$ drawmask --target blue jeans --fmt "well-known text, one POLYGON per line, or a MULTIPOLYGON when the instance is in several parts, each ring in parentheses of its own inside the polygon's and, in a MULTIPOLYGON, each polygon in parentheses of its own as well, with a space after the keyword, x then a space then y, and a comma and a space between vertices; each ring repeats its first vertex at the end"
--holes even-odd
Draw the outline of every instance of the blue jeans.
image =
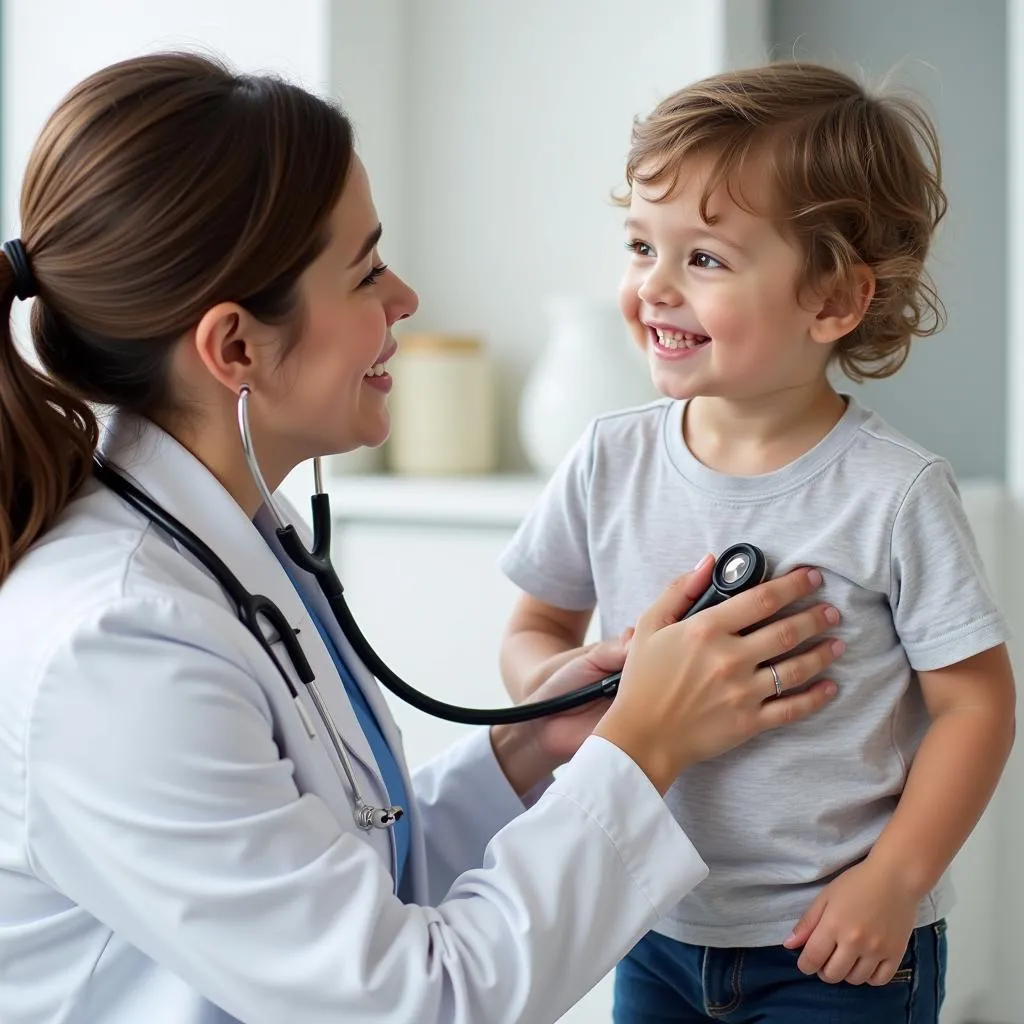
POLYGON ((615 977, 613 1021, 617 1024, 693 1024, 718 1021, 732 1024, 936 1024, 944 995, 946 956, 945 921, 914 930, 906 954, 893 980, 886 986, 827 984, 813 975, 805 975, 796 967, 799 953, 780 946, 736 949, 721 949, 689 945, 652 932, 647 934, 618 966, 615 977))

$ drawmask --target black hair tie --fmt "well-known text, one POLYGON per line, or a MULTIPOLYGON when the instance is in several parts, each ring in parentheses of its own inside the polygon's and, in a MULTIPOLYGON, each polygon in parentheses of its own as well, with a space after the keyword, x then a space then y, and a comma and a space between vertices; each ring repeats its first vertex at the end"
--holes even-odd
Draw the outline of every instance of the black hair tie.
POLYGON ((2 250, 13 268, 15 289, 15 295, 20 300, 24 300, 34 297, 38 294, 38 286, 30 265, 24 244, 19 238, 2 243, 2 250))

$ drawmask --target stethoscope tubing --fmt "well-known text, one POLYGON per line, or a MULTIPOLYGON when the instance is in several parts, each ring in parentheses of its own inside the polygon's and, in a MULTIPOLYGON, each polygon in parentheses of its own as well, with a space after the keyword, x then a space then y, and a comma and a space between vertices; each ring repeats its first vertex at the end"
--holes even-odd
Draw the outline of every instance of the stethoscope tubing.
MULTIPOLYGON (((313 575, 340 629, 356 655, 382 686, 411 706, 433 717, 459 724, 488 726, 521 723, 571 711, 601 698, 611 699, 617 691, 622 672, 616 672, 591 684, 559 696, 502 708, 469 708, 440 701, 411 686, 386 664, 363 634, 345 600, 343 587, 331 560, 332 519, 329 496, 323 491, 320 458, 314 459, 315 491, 311 498, 313 546, 307 550, 294 526, 283 519, 265 482, 254 451, 248 415, 249 385, 243 385, 238 396, 238 422, 245 458, 268 511, 276 523, 275 533, 284 553, 299 568, 313 575)), ((277 605, 267 597, 249 592, 219 556, 187 526, 133 484, 98 452, 93 459, 94 476, 194 557, 219 584, 234 605, 239 619, 264 650, 284 681, 309 739, 316 739, 315 726, 292 681, 260 624, 263 619, 273 628, 319 716, 353 793, 353 817, 360 829, 387 828, 404 815, 401 806, 375 807, 365 801, 343 740, 317 686, 315 676, 295 632, 277 605)), ((763 553, 751 544, 738 544, 724 551, 716 565, 711 586, 686 614, 692 615, 762 581, 768 573, 763 553)))

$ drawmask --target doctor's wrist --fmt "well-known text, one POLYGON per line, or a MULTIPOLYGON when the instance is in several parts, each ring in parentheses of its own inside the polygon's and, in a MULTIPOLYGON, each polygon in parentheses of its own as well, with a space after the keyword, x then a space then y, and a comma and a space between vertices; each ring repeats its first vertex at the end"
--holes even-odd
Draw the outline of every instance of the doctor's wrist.
POLYGON ((664 743, 625 714, 616 714, 614 709, 608 713, 594 731, 594 735, 599 736, 617 747, 630 757, 663 797, 682 772, 691 765, 692 760, 664 743))
POLYGON ((490 739, 496 761, 515 793, 522 798, 548 777, 558 765, 538 747, 534 731, 517 724, 493 725, 490 730, 490 739))

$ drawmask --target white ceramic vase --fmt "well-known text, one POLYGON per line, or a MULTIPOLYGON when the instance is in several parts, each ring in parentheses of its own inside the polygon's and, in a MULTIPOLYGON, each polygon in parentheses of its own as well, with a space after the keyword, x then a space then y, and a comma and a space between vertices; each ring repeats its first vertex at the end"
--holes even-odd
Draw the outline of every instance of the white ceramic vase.
POLYGON ((549 332, 547 345, 528 377, 519 404, 519 435, 526 457, 537 472, 550 476, 596 415, 646 403, 657 397, 644 356, 634 345, 616 303, 564 296, 549 303, 549 332))

